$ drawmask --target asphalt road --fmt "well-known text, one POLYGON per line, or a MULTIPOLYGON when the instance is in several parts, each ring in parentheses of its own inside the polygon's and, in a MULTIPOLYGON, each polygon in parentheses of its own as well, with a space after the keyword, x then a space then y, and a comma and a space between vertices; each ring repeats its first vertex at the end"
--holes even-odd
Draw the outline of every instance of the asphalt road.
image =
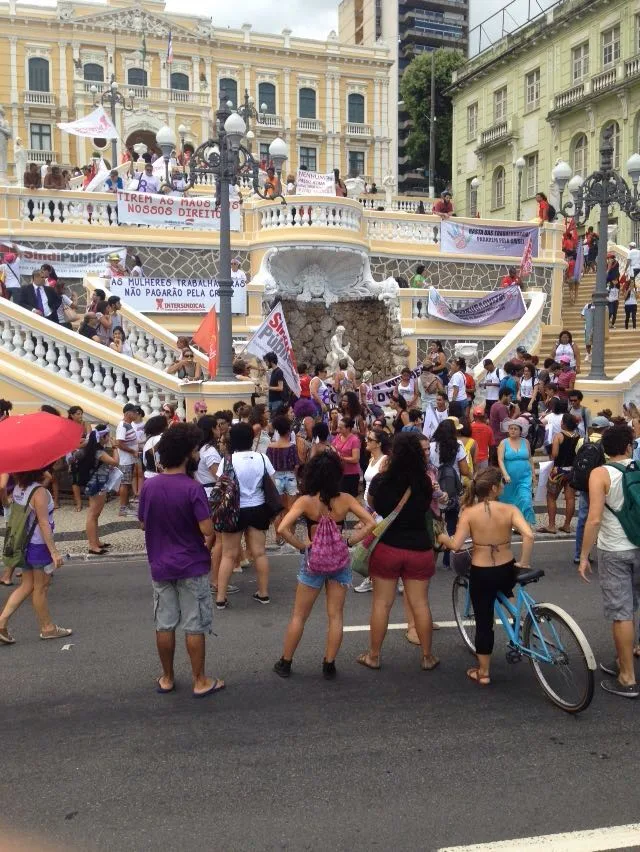
MULTIPOLYGON (((247 571, 238 580, 244 591, 233 597, 233 610, 215 614, 215 634, 208 642, 208 673, 225 677, 228 689, 214 698, 193 701, 183 647, 177 656, 178 692, 164 697, 153 692, 157 675, 148 570, 141 561, 67 565, 57 574, 51 594, 51 609, 57 623, 75 628, 71 648, 39 641, 31 608, 26 604, 11 622, 17 645, 0 648, 2 743, 0 747, 0 849, 16 848, 10 838, 27 837, 29 849, 110 850, 421 850, 632 823, 638 816, 638 703, 607 695, 598 688, 592 706, 578 718, 566 715, 546 701, 527 663, 508 665, 498 638, 491 688, 478 689, 463 676, 470 659, 453 627, 437 632, 434 646, 443 663, 435 672, 419 672, 419 651, 406 643, 400 629, 388 633, 381 672, 368 671, 353 662, 367 644, 366 632, 345 633, 337 681, 329 684, 320 677, 325 621, 320 602, 312 616, 287 682, 273 674, 295 587, 295 558, 273 559, 272 605, 262 607, 250 599, 256 581, 247 571)), ((571 542, 536 544, 536 563, 548 576, 533 589, 534 596, 561 604, 578 620, 599 659, 612 657, 609 629, 602 619, 599 587, 578 582, 571 561, 571 542)), ((436 619, 451 620, 451 574, 440 570, 432 584, 432 604, 436 619)), ((348 595, 345 624, 367 625, 370 595, 348 595)), ((400 599, 391 620, 404 621, 400 599)))

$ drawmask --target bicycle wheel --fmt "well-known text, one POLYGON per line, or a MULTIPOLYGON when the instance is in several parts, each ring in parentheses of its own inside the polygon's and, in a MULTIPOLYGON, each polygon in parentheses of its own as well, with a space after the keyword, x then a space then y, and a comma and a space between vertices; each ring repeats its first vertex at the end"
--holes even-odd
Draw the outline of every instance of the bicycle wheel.
POLYGON ((454 579, 452 591, 452 599, 454 615, 457 626, 461 636, 466 646, 471 653, 475 654, 475 645, 474 641, 475 627, 475 619, 469 594, 469 581, 467 577, 457 576, 454 579))
POLYGON ((569 713, 577 713, 587 708, 593 698, 595 659, 588 642, 575 621, 559 607, 552 604, 536 604, 533 608, 535 626, 530 614, 526 616, 523 627, 523 646, 540 657, 533 656, 529 658, 537 680, 548 697, 555 705, 569 713))

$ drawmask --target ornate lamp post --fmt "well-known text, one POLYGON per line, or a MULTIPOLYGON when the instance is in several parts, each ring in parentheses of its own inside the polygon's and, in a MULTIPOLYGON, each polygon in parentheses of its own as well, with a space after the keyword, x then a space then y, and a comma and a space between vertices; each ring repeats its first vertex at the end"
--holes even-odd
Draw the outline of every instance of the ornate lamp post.
POLYGON ((471 181, 470 185, 472 190, 474 202, 472 212, 472 216, 476 217, 478 213, 478 197, 477 193, 480 186, 480 181, 478 177, 474 177, 471 181))
POLYGON ((519 221, 521 217, 522 182, 524 169, 526 165, 525 159, 521 156, 515 161, 515 165, 517 172, 517 204, 516 219, 519 221))
MULTIPOLYGON (((112 80, 108 89, 104 91, 98 100, 98 88, 94 85, 90 86, 90 91, 94 97, 94 106, 110 106, 111 120, 116 127, 116 108, 118 104, 127 112, 133 111, 134 107, 134 92, 129 90, 126 97, 118 91, 118 81, 112 80)), ((112 150, 112 160, 111 167, 116 168, 118 164, 117 161, 117 140, 112 140, 111 144, 112 150)))
POLYGON ((558 188, 559 192, 559 206, 561 210, 563 206, 562 202, 564 190, 572 176, 572 170, 569 164, 563 160, 559 160, 556 164, 552 171, 552 177, 558 188))
MULTIPOLYGON (((244 98, 244 102, 238 106, 237 110, 249 129, 251 120, 259 121, 263 120, 267 113, 268 107, 266 103, 261 104, 259 112, 256 108, 254 99, 249 94, 248 90, 245 88, 244 98)), ((251 153, 251 142, 255 137, 253 131, 248 129, 245 137, 247 140, 247 148, 251 153)))
POLYGON ((160 128, 156 134, 156 141, 162 153, 165 164, 165 182, 170 185, 169 164, 172 152, 175 150, 176 140, 174 132, 167 124, 160 128))
POLYGON ((607 239, 610 207, 615 204, 633 221, 640 221, 640 195, 638 191, 638 182, 640 178, 640 154, 634 153, 627 162, 627 168, 633 184, 633 191, 626 182, 613 168, 613 129, 608 127, 603 134, 600 152, 600 168, 582 181, 577 175, 569 181, 571 170, 567 163, 568 175, 564 168, 560 177, 567 177, 561 189, 568 183, 574 201, 566 203, 561 211, 564 216, 572 215, 580 226, 584 225, 595 205, 600 207, 599 231, 601 241, 597 259, 596 286, 593 296, 595 310, 591 368, 588 378, 596 380, 607 379, 604 366, 607 295, 606 269, 607 239))

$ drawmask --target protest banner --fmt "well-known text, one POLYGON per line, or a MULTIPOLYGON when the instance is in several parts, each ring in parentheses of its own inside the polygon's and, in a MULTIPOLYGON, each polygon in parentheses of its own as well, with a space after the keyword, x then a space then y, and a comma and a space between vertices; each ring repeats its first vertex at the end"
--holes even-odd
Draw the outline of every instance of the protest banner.
POLYGON ((218 351, 218 334, 217 317, 215 307, 212 307, 199 326, 192 338, 193 342, 201 348, 207 355, 209 360, 208 365, 209 378, 213 379, 217 373, 218 351))
POLYGON ((517 320, 524 316, 526 309, 521 290, 518 286, 512 286, 492 292, 489 296, 471 300, 463 308, 455 309, 451 308, 446 299, 433 287, 429 289, 428 308, 428 316, 448 322, 470 325, 483 326, 503 322, 517 320))
MULTIPOLYGON (((216 205, 216 197, 163 195, 132 191, 122 191, 117 193, 117 210, 119 223, 156 226, 177 225, 181 227, 191 227, 201 230, 220 231, 220 209, 216 205)), ((237 201, 230 201, 230 227, 232 231, 241 231, 241 203, 237 201)))
MULTIPOLYGON (((392 395, 393 391, 400 382, 401 376, 398 375, 383 382, 376 384, 372 386, 374 404, 383 407, 387 405, 392 395)), ((411 372, 411 378, 416 382, 424 368, 420 365, 411 372)))
POLYGON ((74 121, 57 123, 57 127, 67 133, 77 136, 111 140, 118 139, 118 131, 102 106, 99 106, 88 115, 74 121))
POLYGON ((309 171, 299 170, 296 177, 296 195, 310 195, 331 196, 335 197, 336 193, 335 186, 335 178, 333 173, 323 174, 309 171))
POLYGON ((278 359, 278 365, 282 371, 286 382, 290 389, 299 397, 301 391, 300 382, 293 351, 281 303, 278 302, 247 344, 244 350, 262 359, 269 352, 274 352, 278 359))
MULTIPOLYGON (((110 294, 117 296, 128 306, 143 313, 198 313, 207 312, 213 307, 220 311, 219 284, 215 278, 206 280, 130 277, 112 277, 109 286, 110 294)), ((236 314, 246 314, 247 309, 246 282, 241 279, 233 280, 232 312, 236 314)))
POLYGON ((0 243, 0 252, 11 252, 17 255, 17 260, 13 267, 18 271, 18 275, 27 276, 37 269, 44 263, 48 263, 52 265, 59 277, 80 279, 87 275, 102 275, 107 271, 109 264, 107 259, 110 254, 119 254, 120 262, 124 267, 127 249, 123 247, 91 247, 66 250, 53 248, 41 249, 34 249, 20 244, 8 243, 0 243))
POLYGON ((440 247, 442 252, 469 255, 489 255, 503 257, 522 257, 528 239, 531 238, 531 254, 537 257, 539 230, 537 225, 508 226, 471 224, 449 219, 441 221, 440 230, 440 247))

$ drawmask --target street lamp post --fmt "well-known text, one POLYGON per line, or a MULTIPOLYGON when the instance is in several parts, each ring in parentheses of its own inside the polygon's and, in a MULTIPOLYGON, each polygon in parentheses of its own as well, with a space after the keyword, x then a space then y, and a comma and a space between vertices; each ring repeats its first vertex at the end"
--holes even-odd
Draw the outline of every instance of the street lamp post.
POLYGON ((558 188, 559 194, 559 208, 563 210, 563 196, 565 188, 572 177, 572 170, 569 164, 565 161, 559 159, 552 171, 552 177, 558 188))
POLYGON ((163 125, 158 131, 156 135, 156 141, 162 153, 165 164, 165 180, 166 184, 170 185, 169 165, 171 154, 175 149, 176 143, 176 139, 172 129, 167 125, 163 125))
MULTIPOLYGON (((116 126, 116 108, 118 104, 127 112, 133 111, 134 107, 134 94, 132 90, 129 90, 126 97, 118 91, 118 82, 113 78, 107 90, 102 93, 99 99, 97 99, 98 89, 95 84, 90 87, 90 91, 94 98, 94 106, 102 105, 110 107, 112 123, 116 126)), ((117 168, 117 140, 113 139, 111 143, 112 153, 112 159, 111 168, 117 168)))
POLYGON ((522 182, 524 169, 526 165, 526 161, 521 155, 515 162, 515 166, 517 170, 517 205, 516 218, 519 222, 521 218, 522 182))
MULTIPOLYGON (((633 184, 633 191, 626 182, 613 168, 613 128, 607 128, 603 134, 600 152, 600 168, 582 181, 577 175, 569 181, 571 170, 567 163, 561 171, 560 179, 566 178, 561 188, 561 193, 568 180, 573 201, 565 204, 561 211, 564 216, 572 215, 579 226, 585 225, 594 206, 600 206, 599 232, 601 241, 597 259, 596 286, 593 294, 594 320, 591 368, 588 378, 595 380, 607 379, 604 363, 607 298, 606 263, 609 208, 615 204, 633 221, 640 221, 640 195, 638 191, 638 182, 640 178, 640 154, 634 153, 627 162, 627 169, 633 184)), ((560 184, 554 174, 554 179, 560 184)))

